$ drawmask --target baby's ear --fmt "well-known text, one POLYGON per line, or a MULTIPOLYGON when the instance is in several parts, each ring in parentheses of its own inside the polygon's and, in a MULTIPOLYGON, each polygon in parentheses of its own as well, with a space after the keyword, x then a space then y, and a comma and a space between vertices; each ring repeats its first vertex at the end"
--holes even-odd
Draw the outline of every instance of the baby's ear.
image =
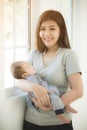
POLYGON ((27 75, 27 73, 26 72, 22 74, 22 78, 24 78, 25 79, 27 75))

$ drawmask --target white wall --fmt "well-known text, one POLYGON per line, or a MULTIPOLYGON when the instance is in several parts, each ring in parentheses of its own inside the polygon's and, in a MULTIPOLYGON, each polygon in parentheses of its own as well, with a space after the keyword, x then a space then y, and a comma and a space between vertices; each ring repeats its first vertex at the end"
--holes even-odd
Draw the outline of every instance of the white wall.
POLYGON ((75 103, 74 104, 75 108, 78 110, 78 114, 76 116, 75 114, 73 118, 73 122, 75 129, 76 130, 87 130, 87 111, 86 113, 87 109, 87 62, 86 58, 87 52, 87 1, 85 0, 74 0, 73 11, 74 11, 73 14, 73 46, 76 50, 80 60, 81 70, 82 68, 82 73, 84 88, 84 94, 83 98, 82 98, 75 103))
POLYGON ((3 32, 4 28, 3 22, 4 18, 3 13, 3 7, 2 9, 3 5, 2 7, 3 3, 1 0, 0 2, 0 101, 2 101, 4 97, 4 87, 1 87, 2 86, 4 86, 4 77, 3 79, 4 75, 4 68, 3 70, 4 66, 4 55, 3 46, 5 45, 1 44, 2 42, 3 44, 3 36, 4 30, 3 32))
POLYGON ((25 95, 21 95, 19 96, 18 96, 4 100, 4 102, 0 104, 0 130, 22 130, 23 121, 24 117, 25 107, 26 106, 25 99, 25 95))

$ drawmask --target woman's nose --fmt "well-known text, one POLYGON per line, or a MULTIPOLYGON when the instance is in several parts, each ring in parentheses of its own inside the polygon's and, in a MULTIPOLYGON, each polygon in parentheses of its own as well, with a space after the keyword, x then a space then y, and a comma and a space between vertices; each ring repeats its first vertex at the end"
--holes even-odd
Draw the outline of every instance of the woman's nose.
POLYGON ((46 36, 50 34, 49 30, 45 30, 44 35, 46 36))

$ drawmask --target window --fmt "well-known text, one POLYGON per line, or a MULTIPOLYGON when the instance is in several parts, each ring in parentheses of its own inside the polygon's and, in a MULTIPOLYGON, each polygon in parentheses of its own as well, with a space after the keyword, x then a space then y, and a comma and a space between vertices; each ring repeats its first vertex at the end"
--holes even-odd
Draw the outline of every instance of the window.
POLYGON ((4 14, 4 60, 5 58, 4 62, 5 74, 4 73, 5 88, 14 87, 15 84, 14 79, 11 74, 10 70, 10 66, 13 61, 21 60, 26 59, 26 58, 28 51, 30 41, 30 37, 27 36, 30 36, 30 29, 28 25, 30 25, 30 0, 4 0, 3 8, 4 14))

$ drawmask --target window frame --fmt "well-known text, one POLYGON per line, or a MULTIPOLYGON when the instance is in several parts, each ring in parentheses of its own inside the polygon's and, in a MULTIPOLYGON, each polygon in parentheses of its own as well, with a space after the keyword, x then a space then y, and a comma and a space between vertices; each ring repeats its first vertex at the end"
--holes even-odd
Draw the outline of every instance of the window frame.
MULTIPOLYGON (((3 79, 1 84, 3 85, 0 85, 4 87, 1 87, 0 91, 2 94, 0 94, 1 95, 2 95, 2 97, 7 99, 7 98, 11 97, 9 98, 16 96, 18 96, 20 94, 25 94, 25 93, 18 89, 15 85, 12 87, 5 88, 4 80, 5 78, 5 74, 4 65, 3 67, 2 65, 2 71, 4 71, 2 74, 4 75, 2 75, 2 79, 3 79)), ((28 27, 27 32, 28 30, 28 35, 27 39, 28 43, 27 48, 27 53, 31 48, 31 0, 28 0, 28 6, 27 4, 28 12, 28 20, 27 18, 28 27)), ((3 41, 3 43, 5 43, 4 40, 4 30, 3 31, 4 25, 4 21, 3 23, 4 19, 4 6, 6 6, 6 5, 3 0, 0 4, 2 8, 2 11, 0 13, 2 19, 3 17, 2 22, 2 24, 0 24, 2 28, 2 30, 0 31, 3 36, 3 38, 0 39, 0 41, 3 41)), ((5 45, 3 44, 0 46, 0 50, 2 50, 0 52, 2 56, 3 54, 3 59, 4 59, 5 55, 4 54, 5 49, 12 49, 8 47, 3 46, 5 45)), ((3 65, 5 64, 5 61, 3 60, 3 65)), ((17 49, 15 47, 14 45, 14 49, 17 49)), ((14 0, 14 4, 15 4, 15 0, 14 0)), ((7 5, 9 5, 8 2, 7 5)), ((2 62, 2 59, 1 60, 2 62)))

